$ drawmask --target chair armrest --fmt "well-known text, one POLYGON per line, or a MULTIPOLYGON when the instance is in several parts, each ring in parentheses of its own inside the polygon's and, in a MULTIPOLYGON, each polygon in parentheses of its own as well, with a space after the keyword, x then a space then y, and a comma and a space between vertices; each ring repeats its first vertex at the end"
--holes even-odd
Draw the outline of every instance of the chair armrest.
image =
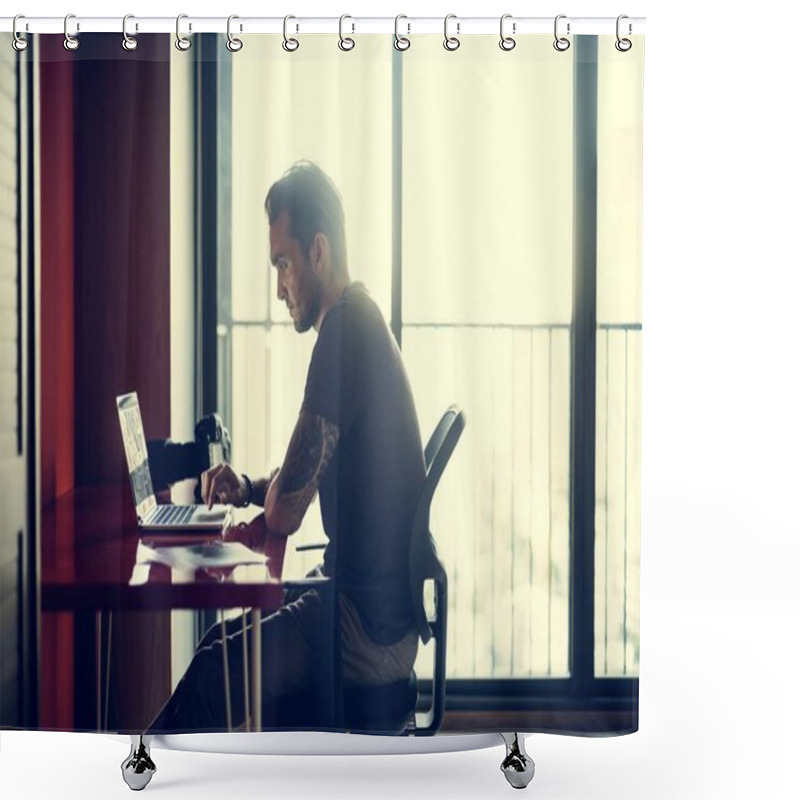
POLYGON ((300 552, 325 549, 327 543, 320 542, 315 543, 301 544, 296 546, 296 552, 300 552))

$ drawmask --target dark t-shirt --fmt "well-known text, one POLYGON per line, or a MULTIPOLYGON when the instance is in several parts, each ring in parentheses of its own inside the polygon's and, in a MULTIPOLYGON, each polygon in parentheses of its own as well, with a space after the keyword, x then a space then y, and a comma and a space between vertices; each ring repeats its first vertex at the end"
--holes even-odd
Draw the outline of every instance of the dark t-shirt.
POLYGON ((361 283, 352 283, 344 291, 339 302, 328 311, 320 328, 309 366, 302 412, 319 415, 339 426, 340 440, 318 488, 323 525, 329 541, 324 558, 324 572, 338 576, 340 586, 355 605, 367 634, 378 644, 395 644, 415 626, 409 586, 409 549, 413 517, 426 474, 418 421, 408 378, 396 343, 374 301, 361 283))

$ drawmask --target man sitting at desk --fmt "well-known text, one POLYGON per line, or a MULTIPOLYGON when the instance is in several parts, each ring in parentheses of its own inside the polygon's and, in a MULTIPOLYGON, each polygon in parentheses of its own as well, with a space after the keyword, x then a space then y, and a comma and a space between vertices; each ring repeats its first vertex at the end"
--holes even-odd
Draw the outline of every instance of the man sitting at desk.
MULTIPOLYGON (((297 332, 302 333, 313 327, 317 336, 308 371, 303 402, 282 466, 268 478, 252 479, 226 464, 215 467, 202 475, 202 499, 243 506, 253 502, 263 506, 269 534, 287 537, 298 529, 315 494, 319 492, 323 526, 328 540, 322 568, 324 575, 336 575, 340 591, 340 622, 344 685, 375 686, 409 678, 417 654, 418 640, 409 587, 409 549, 413 517, 425 476, 421 438, 411 390, 399 350, 377 306, 361 283, 351 282, 348 272, 342 201, 334 184, 317 165, 300 161, 269 189, 266 200, 272 263, 277 273, 277 297, 286 303, 297 332)), ((262 621, 262 681, 266 700, 307 691, 326 678, 319 666, 331 663, 319 653, 330 637, 324 629, 326 617, 321 594, 311 589, 262 621)), ((149 728, 152 732, 226 729, 221 626, 216 625, 205 636, 177 689, 149 728)), ((227 626, 233 728, 245 721, 242 681, 242 621, 227 626)), ((269 728, 268 702, 264 703, 264 725, 269 728)))

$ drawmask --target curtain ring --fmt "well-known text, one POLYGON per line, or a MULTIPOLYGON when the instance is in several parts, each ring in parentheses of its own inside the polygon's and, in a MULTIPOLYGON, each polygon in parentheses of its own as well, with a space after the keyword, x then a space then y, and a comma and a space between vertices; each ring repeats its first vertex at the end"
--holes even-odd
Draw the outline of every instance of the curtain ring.
MULTIPOLYGON (((127 20, 136 18, 132 14, 128 14, 123 17, 122 32, 123 34, 122 47, 128 51, 132 51, 136 49, 138 45, 138 42, 135 36, 132 37, 127 34, 127 20)), ((136 30, 138 30, 138 23, 136 26, 136 30)))
MULTIPOLYGON (((283 36, 284 40, 282 44, 284 50, 288 52, 295 52, 299 47, 299 43, 298 39, 288 37, 288 21, 291 19, 296 19, 296 17, 292 15, 288 15, 284 18, 283 31, 283 36)), ((296 27, 299 31, 299 26, 296 27)))
MULTIPOLYGON (((558 23, 560 19, 565 19, 568 17, 562 13, 556 16, 554 24, 554 36, 555 38, 553 46, 557 51, 562 52, 568 50, 570 46, 570 42, 567 38, 559 36, 558 29, 558 23)), ((570 24, 568 21, 567 26, 567 34, 570 34, 570 24)))
MULTIPOLYGON (((618 51, 623 52, 629 51, 632 47, 632 43, 630 39, 625 38, 621 38, 620 34, 621 24, 621 20, 630 18, 626 15, 621 15, 617 18, 616 25, 616 41, 615 46, 618 51)), ((631 27, 629 23, 629 34, 631 31, 631 27)))
MULTIPOLYGON (((504 31, 505 20, 513 18, 511 14, 504 14, 500 20, 500 39, 499 46, 502 50, 507 51, 513 50, 516 44, 515 39, 509 36, 505 36, 504 31)), ((515 22, 512 26, 512 31, 515 32, 515 22)))
MULTIPOLYGON (((399 51, 405 51, 411 46, 411 42, 409 38, 400 36, 399 31, 399 19, 407 19, 407 16, 400 14, 395 19, 395 36, 394 47, 399 51)), ((410 34, 410 23, 407 23, 408 31, 410 34)))
MULTIPOLYGON (((456 14, 449 14, 445 17, 444 24, 444 40, 443 45, 445 49, 452 52, 458 49, 460 45, 460 40, 456 37, 458 36, 452 37, 448 35, 448 25, 450 19, 457 19, 456 14)), ((457 23, 456 28, 456 33, 460 33, 460 23, 457 23)))
POLYGON ((63 44, 64 48, 70 51, 73 51, 78 49, 80 42, 77 38, 69 34, 68 29, 68 23, 70 19, 76 18, 76 14, 67 14, 64 19, 64 40, 63 44))
POLYGON ((181 19, 189 18, 187 14, 179 14, 176 20, 176 38, 175 45, 178 50, 185 51, 191 47, 192 41, 187 37, 182 35, 180 31, 180 25, 181 19))
POLYGON ((243 46, 242 40, 232 36, 231 29, 231 24, 234 19, 239 19, 238 15, 232 15, 228 17, 227 24, 227 38, 226 47, 231 52, 237 52, 241 50, 243 46))
POLYGON ((27 18, 23 15, 19 14, 13 18, 13 27, 12 25, 13 34, 12 45, 17 52, 25 50, 28 46, 29 42, 25 37, 21 36, 17 28, 17 20, 27 18))
MULTIPOLYGON (((343 37, 343 23, 345 19, 352 19, 351 15, 345 14, 340 17, 339 24, 339 41, 338 45, 341 50, 346 51, 352 50, 355 46, 355 41, 350 37, 343 37)), ((352 22, 353 33, 355 30, 355 26, 352 22)))

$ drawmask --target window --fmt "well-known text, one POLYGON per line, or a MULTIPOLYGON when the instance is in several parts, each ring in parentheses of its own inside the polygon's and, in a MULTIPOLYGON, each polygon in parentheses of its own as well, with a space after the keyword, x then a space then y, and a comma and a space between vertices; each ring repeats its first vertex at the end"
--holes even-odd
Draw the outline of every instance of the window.
POLYGON ((457 678, 567 677, 569 673, 570 324, 572 313, 572 72, 542 38, 540 60, 508 59, 491 35, 469 40, 474 58, 449 59, 435 36, 413 45, 402 61, 403 177, 402 345, 414 389, 423 430, 431 430, 446 405, 457 401, 467 413, 467 429, 434 505, 432 527, 448 569, 451 605, 448 675, 457 678))
POLYGON ((641 461, 641 222, 638 215, 642 204, 641 170, 636 167, 642 163, 641 107, 630 104, 630 98, 641 97, 641 71, 631 70, 614 49, 598 69, 598 158, 597 321, 597 392, 595 556, 595 675, 612 677, 638 675, 639 653, 639 598, 641 461), (621 581, 608 577, 622 575, 621 581))
MULTIPOLYGON (((300 157, 318 161, 338 186, 344 199, 351 276, 366 283, 401 343, 425 440, 446 406, 457 401, 467 412, 468 426, 434 502, 431 525, 450 578, 449 688, 458 696, 492 695, 499 682, 518 681, 528 694, 594 697, 585 687, 602 677, 608 694, 631 698, 630 685, 612 680, 638 676, 639 451, 641 329, 639 267, 636 232, 619 228, 638 220, 639 171, 627 168, 626 159, 640 158, 636 109, 611 105, 586 132, 574 118, 587 105, 614 94, 616 80, 641 80, 641 73, 615 69, 613 58, 558 54, 547 36, 515 61, 497 48, 496 36, 470 37, 476 60, 445 53, 438 36, 420 36, 403 56, 393 52, 390 37, 361 35, 353 52, 341 55, 334 36, 316 35, 303 40, 303 58, 291 60, 270 36, 259 35, 232 58, 218 42, 220 65, 219 118, 232 121, 205 150, 230 177, 227 202, 217 203, 217 229, 229 231, 229 247, 219 258, 216 358, 220 376, 217 400, 231 426, 236 465, 259 475, 281 461, 299 409, 314 333, 298 336, 273 291, 264 200, 269 185, 300 157), (582 136, 598 137, 597 174, 576 157, 582 136), (575 409, 587 407, 579 387, 592 386, 595 398, 587 428, 576 424, 575 409), (582 300, 586 279, 579 269, 587 269, 596 285, 589 307, 582 300), (623 563, 623 583, 607 580, 610 568, 623 563), (575 510, 590 504, 595 512, 576 522, 575 510), (578 607, 591 610, 588 623, 575 623, 578 607), (586 173, 598 201, 587 202, 586 173), (581 480, 574 464, 592 464, 581 480), (589 266, 575 267, 589 250, 589 266)), ((312 507, 299 537, 319 542, 323 537, 317 506, 312 507)), ((299 571, 314 565, 315 555, 291 553, 287 568, 299 571)))

